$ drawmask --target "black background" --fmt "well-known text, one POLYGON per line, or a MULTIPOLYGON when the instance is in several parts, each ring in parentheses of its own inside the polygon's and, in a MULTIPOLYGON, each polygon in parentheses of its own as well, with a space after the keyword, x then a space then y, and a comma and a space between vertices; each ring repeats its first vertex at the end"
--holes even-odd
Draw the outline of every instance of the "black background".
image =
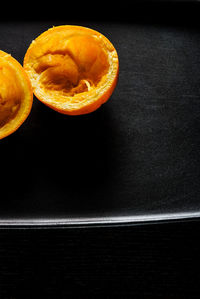
POLYGON ((79 228, 66 229, 0 230, 0 290, 1 298, 63 298, 134 298, 199 298, 199 233, 200 227, 199 222, 187 222, 183 223, 172 223, 138 226, 79 228))
MULTIPOLYGON (((190 222, 183 222, 133 226, 64 228, 50 229, 0 229, 0 298, 83 298, 179 298, 199 298, 199 246, 198 242, 200 229, 199 221, 190 222)), ((141 24, 157 24, 172 29, 175 35, 178 27, 185 28, 187 36, 193 45, 199 40, 198 5, 194 4, 187 5, 158 4, 137 4, 130 10, 129 3, 120 3, 116 10, 112 10, 112 18, 110 18, 112 8, 104 9, 101 5, 95 17, 95 12, 91 15, 82 3, 79 8, 83 7, 85 15, 78 18, 76 13, 70 16, 70 20, 82 20, 87 23, 89 19, 95 22, 100 19, 121 22, 127 25, 135 20, 141 24), (119 15, 119 9, 121 9, 121 19, 119 15)), ((186 140, 185 147, 179 149, 179 155, 171 156, 175 158, 189 158, 182 171, 178 181, 172 179, 171 190, 175 190, 179 182, 178 194, 182 194, 183 190, 181 182, 184 183, 187 199, 183 204, 187 211, 190 195, 193 209, 198 203, 199 188, 198 181, 199 146, 198 95, 198 64, 194 63, 193 68, 184 84, 179 87, 175 86, 174 91, 178 94, 184 90, 189 91, 193 90, 193 103, 191 107, 185 99, 184 114, 179 114, 178 128, 187 121, 187 125, 182 133, 186 133, 186 140), (188 170, 191 176, 187 176, 188 170)), ((46 21, 55 14, 49 8, 46 14, 39 14, 37 5, 31 8, 26 8, 24 14, 14 15, 25 21, 30 18, 46 21), (30 11, 35 11, 34 17, 30 17, 30 11)), ((8 194, 21 193, 16 189, 21 179, 17 177, 19 162, 13 161, 16 181, 13 189, 8 190, 8 194)), ((17 204, 17 196, 15 208, 10 207, 8 203, 4 212, 9 214, 9 210, 27 212, 26 207, 21 210, 17 204)), ((191 46, 191 54, 199 63, 198 41, 195 48, 191 46)), ((40 111, 45 119, 45 114, 51 117, 54 113, 46 110, 46 107, 41 106, 40 111)), ((168 191, 165 185, 161 184, 158 194, 168 191)), ((101 118, 102 114, 98 111, 91 119, 101 118)), ((68 10, 61 10, 62 17, 71 10, 72 4, 68 10)), ((10 22, 10 16, 4 14, 4 20, 10 22)), ((177 107, 175 102, 171 111, 175 113, 177 107)), ((48 168, 47 159, 44 166, 44 173, 48 168)), ((178 169, 169 173, 178 175, 178 169)), ((15 149, 20 152, 21 142, 15 149)), ((28 166, 21 164, 22 171, 28 166)), ((33 148, 32 156, 39 146, 33 148)), ((187 58, 187 63, 192 61, 191 57, 187 58)), ((58 16, 59 9, 53 11, 58 16)), ((159 163, 160 170, 165 171, 159 163)), ((149 151, 153 154, 153 146, 149 151)), ((96 163, 90 167, 98 167, 96 163)), ((16 133, 20 138, 22 133, 16 133)), ((173 142, 179 146, 179 141, 173 142)), ((53 137, 58 140, 56 133, 53 137)), ((177 194, 177 203, 180 198, 177 194)), ((7 169, 7 177, 10 173, 7 169)), ((11 148, 9 153, 12 157, 11 148)), ((28 155, 24 149, 24 154, 28 155)), ((156 192, 152 187, 152 192, 156 192)), ((43 204, 39 203, 39 208, 43 204)))

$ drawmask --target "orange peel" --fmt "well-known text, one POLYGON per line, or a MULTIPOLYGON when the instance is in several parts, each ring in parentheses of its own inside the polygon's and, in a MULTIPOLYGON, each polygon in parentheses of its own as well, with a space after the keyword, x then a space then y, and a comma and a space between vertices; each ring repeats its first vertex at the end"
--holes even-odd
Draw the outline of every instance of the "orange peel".
POLYGON ((25 55, 23 66, 30 79, 35 96, 46 105, 59 112, 65 114, 74 115, 87 114, 97 109, 108 100, 116 87, 119 70, 119 62, 117 52, 112 43, 102 34, 92 29, 80 26, 64 25, 51 28, 39 35, 30 45, 25 55))
POLYGON ((20 63, 14 58, 9 54, 5 52, 0 50, 0 139, 3 139, 17 130, 27 118, 32 108, 33 96, 32 88, 28 77, 20 63))

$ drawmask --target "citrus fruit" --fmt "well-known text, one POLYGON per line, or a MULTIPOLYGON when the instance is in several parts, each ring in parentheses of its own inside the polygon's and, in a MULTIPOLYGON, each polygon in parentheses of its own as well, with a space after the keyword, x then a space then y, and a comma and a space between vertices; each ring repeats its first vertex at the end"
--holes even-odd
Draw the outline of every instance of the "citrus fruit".
POLYGON ((37 37, 30 45, 24 57, 24 68, 30 79, 35 96, 42 102, 53 109, 63 114, 76 115, 89 113, 95 110, 108 100, 115 88, 117 82, 119 67, 118 55, 116 50, 110 41, 102 34, 92 29, 81 26, 65 25, 50 28, 37 37))
POLYGON ((31 110, 33 98, 33 94, 31 85, 28 77, 20 63, 14 58, 9 54, 5 52, 0 50, 0 139, 1 139, 11 134, 17 130, 27 118, 31 110))

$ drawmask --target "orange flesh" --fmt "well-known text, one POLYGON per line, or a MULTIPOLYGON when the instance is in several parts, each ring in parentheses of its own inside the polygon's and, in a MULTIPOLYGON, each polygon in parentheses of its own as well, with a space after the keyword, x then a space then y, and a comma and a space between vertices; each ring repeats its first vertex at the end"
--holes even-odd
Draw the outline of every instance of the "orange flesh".
POLYGON ((89 90, 92 86, 96 86, 102 76, 107 72, 108 66, 107 54, 103 51, 93 37, 87 36, 76 36, 68 39, 67 50, 60 54, 47 51, 37 59, 33 66, 34 70, 40 75, 40 82, 44 89, 48 89, 52 90, 61 91, 67 96, 74 96, 74 94, 80 93, 89 90))
POLYGON ((106 101, 114 89, 118 73, 118 59, 116 51, 111 43, 103 36, 99 33, 91 29, 79 26, 64 25, 52 28, 46 31, 33 41, 26 53, 24 60, 24 67, 31 81, 34 93, 38 99, 52 108, 62 113, 71 114, 79 114, 88 113, 98 108, 102 103, 106 101), (106 97, 101 96, 106 93, 106 97))
POLYGON ((5 52, 0 50, 0 139, 2 139, 16 131, 22 124, 28 116, 32 108, 33 94, 30 82, 27 75, 24 70, 20 63, 9 54, 5 52))
POLYGON ((22 96, 23 98, 23 91, 18 81, 14 70, 7 65, 2 65, 4 66, 0 66, 0 128, 3 126, 16 116, 17 113, 20 107, 21 101, 22 96))

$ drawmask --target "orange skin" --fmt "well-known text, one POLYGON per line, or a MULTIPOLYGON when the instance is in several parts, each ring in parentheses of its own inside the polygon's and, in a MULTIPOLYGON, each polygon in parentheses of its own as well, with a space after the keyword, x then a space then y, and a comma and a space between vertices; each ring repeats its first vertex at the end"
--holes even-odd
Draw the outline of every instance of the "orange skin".
POLYGON ((10 55, 5 52, 0 50, 0 140, 8 136, 13 133, 21 126, 28 116, 32 108, 33 96, 32 88, 28 77, 21 64, 10 55))
POLYGON ((63 114, 74 115, 87 114, 97 109, 108 100, 116 87, 119 70, 119 65, 118 56, 115 48, 107 38, 95 30, 80 26, 63 25, 51 28, 43 33, 34 40, 29 47, 25 55, 23 66, 29 77, 32 85, 35 96, 46 105, 55 110, 63 114))

